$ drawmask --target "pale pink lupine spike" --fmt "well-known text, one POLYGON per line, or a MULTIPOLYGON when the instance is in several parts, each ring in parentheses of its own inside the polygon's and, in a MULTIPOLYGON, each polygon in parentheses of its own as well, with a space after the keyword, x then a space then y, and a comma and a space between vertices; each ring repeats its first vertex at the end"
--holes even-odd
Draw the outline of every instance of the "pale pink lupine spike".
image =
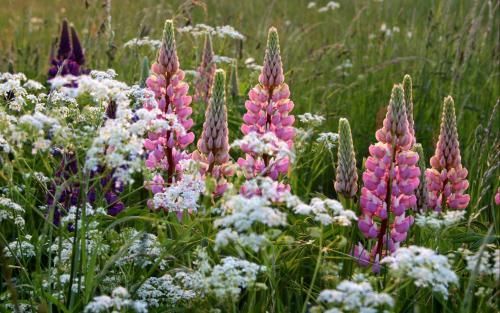
POLYGON ((468 173, 466 168, 462 167, 459 145, 454 104, 453 98, 449 96, 444 99, 439 139, 436 145, 435 154, 430 159, 431 168, 426 170, 426 174, 429 206, 436 211, 441 211, 446 207, 453 209, 465 209, 470 201, 470 196, 465 192, 469 184, 466 178, 468 173))
MULTIPOLYGON (((280 53, 279 41, 277 32, 275 28, 270 28, 264 62, 264 67, 259 78, 259 84, 252 88, 248 94, 249 98, 245 104, 247 111, 243 117, 243 124, 240 128, 245 136, 254 133, 263 141, 265 136, 268 140, 272 137, 273 144, 278 145, 285 142, 289 149, 293 149, 293 140, 295 135, 295 131, 293 126, 294 120, 294 116, 290 114, 294 106, 293 101, 290 100, 290 91, 288 85, 284 83, 284 79, 280 53)), ((275 180, 288 173, 290 162, 289 156, 280 156, 281 159, 276 160, 275 156, 267 155, 261 152, 249 151, 245 147, 241 147, 246 153, 246 157, 238 159, 238 164, 245 170, 247 177, 254 177, 262 175, 268 176, 275 180)))
MULTIPOLYGON (((376 132, 376 137, 379 142, 369 147, 370 157, 365 161, 366 169, 362 176, 364 185, 361 191, 360 204, 362 213, 358 221, 359 230, 368 238, 377 240, 372 244, 370 256, 374 272, 379 270, 378 261, 396 249, 400 242, 405 240, 410 226, 413 222, 413 218, 405 215, 407 211, 416 205, 415 189, 419 186, 420 170, 417 165, 418 159, 418 154, 410 150, 413 135, 409 132, 403 95, 403 89, 401 85, 394 85, 386 116, 382 128, 376 132)), ((366 265, 366 260, 362 261, 366 265)))
POLYGON ((415 138, 414 119, 413 114, 413 91, 412 80, 410 75, 406 74, 404 77, 403 82, 404 95, 406 111, 407 115, 408 123, 408 127, 410 132, 414 138, 414 140, 413 144, 415 144, 416 139, 415 138))
POLYGON ((261 73, 259 77, 259 81, 264 87, 268 88, 272 88, 278 86, 284 82, 284 78, 281 58, 280 51, 279 39, 277 31, 275 27, 271 27, 269 30, 268 35, 266 50, 265 54, 263 67, 261 73))
MULTIPOLYGON (((157 62, 152 65, 150 75, 146 80, 147 89, 153 91, 155 99, 153 106, 151 101, 144 102, 144 108, 150 111, 158 109, 156 120, 161 121, 163 126, 148 133, 148 139, 143 143, 147 153, 146 166, 150 169, 157 171, 158 175, 162 175, 167 186, 181 179, 182 168, 180 164, 181 160, 189 159, 190 155, 185 151, 186 147, 194 141, 194 133, 190 131, 194 121, 190 118, 192 111, 191 104, 192 98, 188 95, 189 87, 184 80, 185 73, 179 68, 179 62, 177 57, 173 21, 166 20, 162 43, 158 55, 157 62)), ((160 188, 155 188, 152 193, 156 193, 160 188)))
POLYGON ((196 84, 196 100, 201 100, 208 104, 211 95, 212 89, 216 68, 216 64, 214 58, 214 53, 212 43, 212 39, 210 34, 206 34, 205 38, 205 42, 200 66, 198 68, 198 76, 196 84))
POLYGON ((334 187, 337 192, 348 198, 352 198, 356 195, 358 188, 357 184, 358 178, 355 155, 352 138, 350 125, 347 119, 341 118, 339 121, 339 141, 336 177, 334 187))

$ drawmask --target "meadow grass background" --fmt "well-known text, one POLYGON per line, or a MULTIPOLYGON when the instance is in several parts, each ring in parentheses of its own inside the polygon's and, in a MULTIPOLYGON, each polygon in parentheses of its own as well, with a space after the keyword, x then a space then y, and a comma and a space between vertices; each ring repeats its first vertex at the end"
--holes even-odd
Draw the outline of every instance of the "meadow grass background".
MULTIPOLYGON (((295 105, 294 114, 311 112, 325 115, 324 131, 336 131, 339 116, 350 119, 358 160, 360 165, 370 143, 374 142, 374 131, 380 126, 393 84, 401 81, 405 72, 412 76, 414 85, 415 124, 418 141, 422 142, 427 156, 432 155, 439 128, 439 116, 443 98, 449 94, 454 97, 465 166, 472 164, 477 156, 469 152, 475 137, 476 127, 489 119, 500 90, 499 67, 499 18, 498 1, 370 1, 366 0, 340 1, 340 9, 323 13, 316 11, 328 1, 318 1, 315 9, 307 9, 308 1, 180 1, 116 0, 112 1, 111 18, 112 39, 107 31, 108 17, 102 1, 4 0, 0 10, 0 70, 6 71, 11 62, 16 70, 43 81, 46 73, 51 42, 57 35, 61 19, 65 17, 77 27, 87 53, 88 67, 95 69, 114 68, 119 75, 119 79, 132 83, 140 79, 140 69, 143 57, 154 60, 156 51, 124 48, 122 44, 135 37, 147 36, 160 40, 164 19, 174 18, 178 26, 201 23, 212 25, 231 25, 246 36, 240 51, 238 43, 230 39, 214 39, 215 54, 238 58, 242 98, 229 105, 236 109, 230 118, 234 120, 232 138, 238 137, 239 112, 243 112, 243 102, 249 88, 255 84, 257 76, 244 66, 244 59, 254 57, 257 63, 262 63, 268 26, 276 26, 279 31, 287 83, 290 87, 295 105), (398 27, 400 31, 387 36, 380 30, 383 23, 389 30, 398 27), (341 67, 349 60, 353 67, 341 67)), ((190 34, 178 34, 178 47, 182 69, 195 69, 199 61, 202 40, 194 40, 190 34)), ((316 184, 323 192, 330 193, 332 169, 326 169, 316 184)))
MULTIPOLYGON (((295 104, 294 115, 309 112, 325 115, 326 119, 320 130, 326 132, 337 132, 338 117, 347 117, 351 124, 359 169, 368 153, 368 146, 375 141, 374 132, 381 124, 393 84, 401 82, 406 72, 413 77, 414 113, 417 141, 422 143, 428 160, 433 153, 439 130, 441 106, 444 96, 452 95, 455 100, 463 163, 469 170, 471 201, 467 216, 478 214, 477 224, 455 229, 442 238, 432 238, 432 234, 413 234, 428 240, 418 244, 442 248, 440 252, 453 251, 464 242, 480 246, 489 227, 498 242, 499 213, 492 204, 493 195, 499 185, 499 114, 492 112, 499 94, 500 30, 498 1, 406 1, 339 1, 340 9, 323 13, 316 11, 328 1, 317 1, 316 9, 307 9, 308 1, 237 1, 231 0, 209 1, 183 1, 113 0, 110 21, 102 1, 1 0, 0 11, 0 72, 11 68, 39 81, 45 81, 51 42, 58 33, 60 22, 65 17, 76 26, 86 51, 88 67, 94 69, 115 68, 119 79, 131 84, 141 78, 141 64, 145 56, 151 61, 155 58, 156 50, 123 48, 123 44, 132 38, 144 36, 160 40, 164 19, 174 18, 177 26, 204 23, 212 26, 230 25, 246 36, 241 48, 233 39, 214 38, 215 54, 238 58, 239 64, 240 97, 229 100, 231 140, 242 136, 239 127, 244 109, 243 104, 249 88, 257 83, 257 73, 246 68, 243 61, 251 56, 260 64, 263 58, 268 27, 277 26, 279 33, 286 80, 290 87, 295 104), (397 26, 400 30, 387 37, 380 29, 383 23, 390 30, 397 26), (352 62, 352 67, 342 66, 352 62)), ((290 178, 294 193, 307 198, 318 192, 334 197, 332 156, 325 150, 307 150, 298 157, 290 178)), ((270 282, 276 293, 268 293, 269 300, 247 301, 256 308, 271 307, 283 312, 304 300, 304 285, 289 285, 286 275, 270 282), (297 291, 288 293, 284 287, 297 291)), ((176 34, 182 69, 195 69, 199 63, 202 41, 187 34, 176 34)), ((181 255, 201 242, 206 234, 201 233, 189 234, 178 230, 176 241, 167 241, 173 255, 181 255)), ((285 257, 296 262, 308 260, 314 268, 318 247, 314 244, 289 252, 285 257)), ((194 103, 197 137, 201 130, 203 107, 194 103)), ((312 268, 302 274, 294 272, 303 270, 290 263, 288 271, 309 281, 312 268)), ((406 310, 411 306, 413 289, 402 290, 407 300, 406 310)), ((197 228, 202 221, 194 220, 187 228, 197 228)), ((252 307, 245 306, 242 310, 252 311, 252 307)), ((466 280, 459 288, 465 290, 466 280)), ((92 295, 90 289, 84 299, 92 295)), ((437 306, 436 313, 444 308, 437 306)))

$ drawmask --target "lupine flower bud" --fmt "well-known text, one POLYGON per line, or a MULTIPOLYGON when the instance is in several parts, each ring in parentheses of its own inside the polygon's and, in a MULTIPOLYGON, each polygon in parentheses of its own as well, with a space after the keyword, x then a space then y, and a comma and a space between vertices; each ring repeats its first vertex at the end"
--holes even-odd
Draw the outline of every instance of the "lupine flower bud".
POLYGON ((358 189, 357 182, 358 178, 356 164, 355 154, 352 139, 351 131, 348 119, 342 118, 339 121, 339 139, 338 156, 336 178, 334 186, 336 191, 348 198, 351 198, 355 196, 358 189))
POLYGON ((454 102, 451 96, 447 96, 444 100, 439 139, 437 143, 434 156, 430 160, 431 168, 426 170, 427 186, 429 193, 429 206, 436 211, 441 211, 445 205, 452 209, 465 209, 470 201, 470 196, 464 193, 469 185, 466 178, 468 173, 467 169, 462 167, 461 160, 455 114, 454 102))
MULTIPOLYGON (((166 20, 162 44, 159 51, 157 61, 151 68, 151 75, 146 81, 147 88, 154 92, 157 107, 153 105, 151 101, 144 102, 144 109, 157 112, 157 119, 151 123, 162 126, 148 133, 148 137, 144 143, 147 153, 146 166, 151 169, 166 172, 165 179, 158 174, 164 182, 168 185, 181 178, 182 169, 179 161, 191 157, 184 149, 194 141, 194 134, 189 131, 194 122, 190 117, 192 110, 190 106, 192 99, 188 94, 189 86, 184 80, 185 75, 183 71, 179 69, 174 34, 174 28, 172 20, 166 20)), ((153 188, 153 192, 161 192, 162 188, 153 188)), ((158 182, 161 181, 157 176, 153 181, 158 182)), ((152 182, 148 182, 146 186, 151 186, 152 182)))
POLYGON ((280 53, 279 37, 276 28, 272 27, 269 30, 266 50, 264 59, 264 63, 259 79, 260 84, 268 88, 278 86, 284 82, 284 78, 280 53))
POLYGON ((198 76, 196 84, 196 95, 195 97, 197 101, 201 100, 208 104, 210 98, 212 90, 212 86, 216 69, 216 65, 214 61, 214 55, 211 36, 208 33, 205 37, 205 41, 203 53, 201 63, 198 69, 198 76))
POLYGON ((406 74, 404 77, 403 82, 404 95, 407 115, 408 123, 408 127, 411 134, 415 137, 414 121, 413 114, 413 103, 412 84, 412 80, 410 75, 406 74))
POLYGON ((414 145, 412 150, 416 152, 419 157, 418 166, 420 170, 420 182, 419 186, 416 191, 416 195, 417 201, 416 208, 418 212, 422 212, 427 210, 428 204, 428 194, 426 180, 425 175, 426 167, 424 153, 423 148, 421 144, 418 143, 414 145))
POLYGON ((60 59, 66 59, 70 57, 71 53, 71 42, 69 30, 68 23, 66 19, 64 19, 62 23, 61 30, 61 32, 59 42, 59 46, 57 54, 57 58, 60 59))
MULTIPOLYGON (((279 140, 288 146, 288 150, 293 147, 294 130, 293 126, 294 118, 290 113, 294 106, 293 102, 289 99, 290 93, 288 86, 284 81, 283 73, 280 54, 279 41, 276 29, 270 28, 264 62, 264 66, 259 78, 260 83, 250 90, 249 97, 245 104, 247 111, 243 117, 244 123, 241 128, 244 135, 248 135, 254 133, 261 138, 262 142, 272 142, 271 146, 280 146, 279 140), (272 132, 272 136, 268 135, 272 132)), ((277 181, 279 174, 287 174, 290 160, 288 156, 282 156, 278 159, 274 156, 263 154, 259 154, 252 150, 242 147, 242 149, 247 152, 245 159, 240 158, 237 163, 246 170, 247 177, 254 177, 260 175, 266 175, 277 181)))
POLYGON ((176 73, 179 68, 179 63, 177 55, 175 37, 175 31, 174 26, 172 20, 166 20, 164 26, 162 41, 162 44, 159 51, 157 59, 157 65, 158 67, 157 72, 163 73, 167 73, 171 74, 176 73))
POLYGON ((495 202, 496 205, 500 205, 500 186, 497 190, 497 191, 494 198, 495 202))
POLYGON ((75 29, 72 25, 71 27, 71 44, 72 46, 71 55, 74 61, 80 65, 83 65, 85 62, 85 58, 82 47, 75 29))
POLYGON ((205 114, 205 121, 203 125, 203 130, 202 135, 198 142, 198 151, 193 152, 193 159, 197 160, 201 163, 203 172, 208 173, 218 180, 218 185, 216 189, 216 193, 221 194, 227 187, 225 177, 233 174, 233 169, 229 162, 229 154, 228 131, 225 85, 225 72, 219 68, 216 72, 210 101, 205 114))
POLYGON ((238 76, 237 65, 236 60, 231 66, 230 85, 231 86, 230 91, 232 98, 237 98, 239 95, 239 85, 238 76))
POLYGON ((406 215, 406 211, 416 205, 415 189, 419 186, 420 171, 417 165, 419 155, 409 149, 414 139, 409 130, 403 95, 403 89, 401 85, 394 85, 387 112, 382 128, 376 132, 376 137, 379 142, 369 147, 370 156, 365 163, 366 169, 362 176, 364 185, 361 191, 360 205, 362 213, 358 221, 359 230, 368 238, 376 240, 371 249, 368 260, 362 246, 354 250, 355 256, 360 260, 360 264, 365 264, 369 261, 373 263, 373 270, 378 272, 379 266, 378 262, 386 255, 396 250, 400 243, 406 239, 408 229, 413 222, 413 218, 406 215))

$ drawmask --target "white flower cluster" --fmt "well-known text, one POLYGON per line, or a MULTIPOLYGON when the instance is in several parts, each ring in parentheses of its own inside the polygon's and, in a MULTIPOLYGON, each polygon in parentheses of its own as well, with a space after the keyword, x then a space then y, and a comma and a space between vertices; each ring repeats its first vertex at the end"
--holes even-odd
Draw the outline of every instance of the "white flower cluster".
POLYGON ((272 228, 279 227, 287 225, 286 214, 277 208, 273 207, 273 203, 295 203, 296 199, 287 191, 280 191, 280 184, 267 177, 262 177, 247 181, 242 187, 245 192, 254 196, 248 197, 240 194, 229 196, 222 205, 221 209, 221 217, 214 221, 214 226, 222 229, 217 233, 215 241, 216 248, 219 249, 233 243, 251 250, 257 252, 267 244, 273 233, 272 228), (258 233, 254 230, 256 225, 265 225, 269 230, 258 233))
POLYGON ((17 240, 9 243, 7 247, 4 248, 4 252, 7 257, 14 257, 17 259, 28 259, 33 257, 36 255, 34 246, 31 242, 31 235, 25 235, 24 238, 20 238, 17 240))
POLYGON ((233 64, 237 61, 235 59, 230 57, 218 55, 214 55, 213 57, 213 61, 216 63, 222 63, 233 64))
POLYGON ((417 287, 428 287, 445 298, 447 298, 449 285, 458 283, 458 277, 452 269, 446 256, 440 255, 427 248, 416 246, 410 246, 397 249, 393 254, 382 259, 381 263, 389 265, 389 273, 396 278, 405 279, 412 279, 417 287))
POLYGON ((159 307, 160 305, 175 306, 182 302, 192 301, 196 298, 203 298, 208 295, 212 295, 216 298, 221 301, 229 299, 235 302, 244 290, 255 284, 259 273, 265 271, 265 267, 256 264, 248 261, 232 257, 224 257, 219 265, 211 266, 209 262, 207 252, 203 249, 198 249, 198 258, 196 262, 197 269, 189 271, 183 270, 177 270, 174 275, 166 274, 161 277, 149 277, 137 291, 138 298, 147 303, 149 307, 159 307))
POLYGON ((26 88, 34 84, 30 82, 27 87, 25 82, 23 87, 23 84, 27 79, 23 73, 10 74, 12 73, 0 73, 0 95, 8 101, 9 107, 12 111, 20 112, 26 104, 26 98, 28 95, 26 88))
POLYGON ((113 290, 111 297, 106 295, 94 297, 94 299, 85 306, 84 311, 86 313, 93 313, 110 312, 112 309, 112 312, 120 312, 128 310, 131 310, 137 313, 146 313, 148 312, 146 303, 142 301, 135 301, 131 299, 129 293, 124 287, 118 287, 113 290))
POLYGON ((321 132, 316 140, 318 143, 322 143, 326 148, 330 150, 334 148, 337 145, 339 136, 337 133, 327 132, 323 132, 322 134, 321 132))
POLYGON ((313 114, 308 112, 301 115, 298 115, 300 122, 307 124, 311 124, 316 125, 314 126, 320 125, 325 121, 325 117, 321 115, 313 114))
POLYGON ((343 206, 337 200, 329 199, 321 199, 316 197, 311 200, 310 204, 306 204, 301 202, 295 205, 293 209, 294 213, 302 215, 314 215, 314 219, 319 222, 323 225, 327 225, 336 224, 342 226, 351 226, 352 222, 357 220, 357 216, 353 211, 349 210, 344 210, 343 206))
POLYGON ((122 257, 117 260, 115 264, 119 266, 130 265, 134 265, 141 268, 145 268, 154 264, 157 263, 160 269, 165 269, 167 265, 167 262, 164 258, 165 252, 156 235, 149 233, 143 233, 131 228, 127 228, 121 232, 121 238, 122 244, 129 244, 127 251, 122 257))
POLYGON ((434 212, 434 211, 429 214, 421 213, 423 214, 417 214, 415 218, 415 222, 419 227, 428 228, 432 230, 437 230, 457 224, 465 218, 466 210, 449 210, 446 212, 434 212))
POLYGON ((295 155, 293 151, 289 148, 287 143, 279 138, 272 132, 267 132, 261 135, 256 132, 250 132, 242 138, 234 141, 231 145, 231 147, 239 147, 245 152, 250 152, 256 155, 267 155, 273 157, 276 163, 281 160, 288 157, 291 163, 295 159, 295 155))
POLYGON ((258 72, 262 71, 263 66, 256 63, 256 60, 253 58, 247 58, 244 63, 245 63, 245 66, 249 69, 258 72))
POLYGON ((134 38, 126 42, 124 45, 125 48, 140 48, 145 47, 156 50, 160 48, 162 43, 161 40, 157 40, 151 39, 147 36, 140 38, 134 38))
POLYGON ((189 33, 195 36, 200 36, 208 33, 213 36, 217 36, 221 38, 227 37, 240 40, 245 40, 246 37, 229 25, 219 26, 214 27, 204 24, 197 24, 193 26, 189 25, 176 29, 182 33, 189 33))
POLYGON ((472 273, 476 272, 480 275, 490 275, 494 276, 496 280, 500 280, 500 250, 497 245, 494 250, 485 249, 481 252, 474 253, 468 250, 463 250, 462 253, 464 254, 467 266, 467 270, 472 273))
POLYGON ((319 14, 320 13, 323 13, 328 11, 332 11, 337 9, 340 8, 340 4, 337 2, 333 1, 329 1, 326 5, 318 9, 319 14))
POLYGON ((25 222, 24 218, 23 218, 25 211, 21 206, 10 199, 2 196, 0 196, 0 223, 5 220, 9 220, 13 222, 17 226, 21 229, 24 228, 25 222))
POLYGON ((345 280, 340 283, 334 290, 323 290, 319 295, 317 300, 322 305, 318 311, 323 311, 327 313, 358 312, 364 312, 369 313, 379 312, 384 308, 392 308, 394 305, 394 301, 390 295, 386 293, 377 293, 363 275, 356 275, 353 279, 353 281, 345 280))
POLYGON ((394 33, 398 33, 400 32, 400 28, 397 26, 393 26, 392 29, 385 24, 387 23, 382 23, 381 28, 380 26, 380 31, 387 37, 392 37, 394 33))
POLYGON ((163 192, 156 193, 152 201, 153 207, 156 209, 167 209, 174 212, 181 212, 186 211, 190 212, 197 211, 199 206, 198 202, 201 196, 205 191, 205 181, 199 171, 197 163, 191 159, 188 159, 179 161, 179 164, 183 171, 182 178, 171 185, 163 192))

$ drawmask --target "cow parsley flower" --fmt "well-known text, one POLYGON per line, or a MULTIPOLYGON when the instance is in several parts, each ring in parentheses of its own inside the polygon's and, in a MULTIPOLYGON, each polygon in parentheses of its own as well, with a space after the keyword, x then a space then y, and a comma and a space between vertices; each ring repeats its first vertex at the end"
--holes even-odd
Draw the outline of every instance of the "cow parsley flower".
POLYGON ((134 312, 139 313, 146 313, 148 312, 146 303, 142 301, 138 300, 134 300, 130 299, 130 295, 126 289, 122 287, 116 287, 113 291, 111 296, 104 295, 100 296, 94 297, 94 299, 85 306, 84 311, 86 313, 91 313, 110 312, 111 309, 113 312, 124 311, 128 309, 134 312))
POLYGON ((338 135, 337 133, 325 132, 322 133, 321 132, 316 140, 318 143, 322 143, 326 148, 330 150, 337 146, 339 136, 338 135))
POLYGON ((458 284, 458 277, 452 269, 446 256, 440 255, 427 248, 416 246, 410 246, 397 249, 392 255, 382 259, 381 264, 388 264, 390 275, 400 279, 410 279, 414 281, 415 286, 420 287, 427 287, 446 298, 448 297, 448 289, 451 284, 458 284))
POLYGON ((481 251, 474 253, 468 250, 463 250, 462 252, 465 258, 467 266, 466 267, 468 271, 472 273, 477 271, 478 275, 493 275, 498 281, 500 278, 500 250, 497 246, 494 250, 490 250, 486 249, 481 252, 481 251))
POLYGON ((419 227, 428 228, 432 230, 437 230, 454 225, 458 223, 464 219, 466 211, 448 211, 443 213, 441 212, 432 212, 428 214, 417 214, 415 218, 415 222, 419 227))
POLYGON ((300 122, 307 124, 312 124, 316 126, 320 125, 325 121, 325 117, 322 115, 313 114, 308 112, 301 115, 298 115, 300 122))
POLYGON ((352 281, 346 280, 343 281, 334 289, 323 290, 319 295, 317 299, 321 306, 316 308, 321 312, 329 313, 354 312, 378 312, 384 308, 392 308, 394 305, 394 300, 388 293, 377 293, 363 275, 356 275, 352 281))
POLYGON ((30 235, 26 235, 22 238, 19 238, 19 240, 14 241, 8 244, 8 246, 4 248, 4 252, 7 257, 14 257, 17 259, 21 259, 25 258, 28 259, 34 257, 36 254, 34 245, 30 241, 32 237, 30 235))
POLYGON ((20 228, 24 228, 25 222, 23 216, 25 211, 20 205, 8 198, 0 196, 0 223, 5 220, 9 220, 20 228))

